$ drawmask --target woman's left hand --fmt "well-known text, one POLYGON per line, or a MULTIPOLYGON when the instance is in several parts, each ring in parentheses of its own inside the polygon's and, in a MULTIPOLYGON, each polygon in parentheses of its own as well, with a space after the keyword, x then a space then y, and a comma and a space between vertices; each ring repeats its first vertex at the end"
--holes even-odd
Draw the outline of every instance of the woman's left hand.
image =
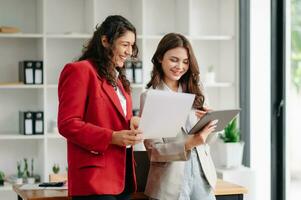
POLYGON ((133 116, 130 121, 130 129, 133 130, 137 130, 139 126, 140 119, 141 118, 137 116, 133 116))

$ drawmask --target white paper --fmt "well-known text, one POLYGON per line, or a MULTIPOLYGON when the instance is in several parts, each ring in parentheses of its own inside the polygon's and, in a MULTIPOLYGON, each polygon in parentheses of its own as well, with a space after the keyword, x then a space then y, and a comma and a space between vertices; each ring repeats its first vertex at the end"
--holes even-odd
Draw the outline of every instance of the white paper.
POLYGON ((139 126, 139 128, 143 133, 145 139, 152 138, 174 137, 178 134, 181 129, 181 127, 185 125, 186 120, 192 107, 195 96, 196 95, 184 93, 179 93, 167 91, 153 90, 148 90, 147 94, 139 126))
POLYGON ((46 190, 44 189, 49 190, 64 190, 68 189, 67 186, 68 185, 65 185, 61 187, 43 187, 37 186, 40 184, 24 184, 18 189, 25 190, 46 190))

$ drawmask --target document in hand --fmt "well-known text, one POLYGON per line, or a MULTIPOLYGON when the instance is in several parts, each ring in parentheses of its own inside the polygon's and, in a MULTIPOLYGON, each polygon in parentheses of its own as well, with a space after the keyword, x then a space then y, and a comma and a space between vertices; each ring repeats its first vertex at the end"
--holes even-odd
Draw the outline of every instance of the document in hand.
POLYGON ((139 125, 139 129, 142 130, 145 139, 152 138, 175 137, 180 130, 181 130, 181 126, 185 125, 186 119, 192 107, 195 96, 196 95, 184 93, 179 93, 167 91, 149 90, 147 93, 142 115, 140 121, 139 125))
POLYGON ((217 120, 217 126, 215 130, 215 132, 218 132, 223 130, 226 126, 240 111, 240 109, 233 109, 231 110, 224 110, 210 111, 205 114, 195 125, 188 133, 189 134, 195 134, 199 132, 203 127, 211 121, 216 120, 217 120))

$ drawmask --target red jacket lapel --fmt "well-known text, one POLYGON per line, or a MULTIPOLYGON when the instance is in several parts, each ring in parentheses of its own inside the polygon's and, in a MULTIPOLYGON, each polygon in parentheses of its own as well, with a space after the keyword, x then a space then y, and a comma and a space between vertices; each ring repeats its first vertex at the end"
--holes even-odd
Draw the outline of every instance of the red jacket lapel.
POLYGON ((116 108, 125 119, 125 116, 119 99, 117 95, 115 90, 114 90, 113 86, 109 84, 107 80, 103 80, 105 81, 102 81, 102 86, 105 92, 108 96, 116 108))
POLYGON ((131 113, 132 111, 132 104, 131 99, 128 93, 126 93, 124 89, 120 80, 118 78, 117 84, 120 89, 125 97, 126 99, 127 111, 127 115, 125 116, 119 99, 113 87, 107 81, 100 77, 96 69, 96 67, 94 63, 90 60, 89 61, 94 67, 94 71, 99 79, 102 80, 102 86, 104 90, 112 102, 123 117, 127 119, 130 119, 132 115, 131 113))
POLYGON ((119 88, 126 99, 126 105, 127 113, 126 118, 129 119, 132 117, 132 104, 130 96, 125 90, 120 80, 118 79, 117 83, 119 88))

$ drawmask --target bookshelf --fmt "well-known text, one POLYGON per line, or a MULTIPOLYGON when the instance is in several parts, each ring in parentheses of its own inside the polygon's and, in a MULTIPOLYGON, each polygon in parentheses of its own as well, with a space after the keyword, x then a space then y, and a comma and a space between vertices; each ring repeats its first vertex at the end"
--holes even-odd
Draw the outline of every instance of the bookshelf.
MULTIPOLYGON (((215 109, 222 108, 231 108, 239 106, 238 65, 238 0, 163 0, 34 0, 0 0, 0 26, 14 26, 20 28, 22 32, 10 34, 0 32, 0 109, 2 113, 0 117, 0 170, 4 171, 6 175, 16 174, 16 163, 25 157, 35 159, 35 172, 41 176, 42 181, 48 181, 48 176, 54 163, 59 163, 63 173, 66 166, 66 140, 53 131, 53 124, 56 123, 58 101, 57 97, 57 87, 59 74, 65 64, 74 60, 80 55, 83 46, 91 36, 95 26, 103 21, 108 14, 122 14, 136 26, 138 35, 137 42, 139 49, 139 58, 143 63, 143 84, 132 84, 133 92, 133 108, 139 108, 139 97, 150 77, 151 65, 151 58, 159 41, 163 35, 169 32, 179 32, 187 36, 192 43, 200 68, 202 81, 205 77, 207 65, 214 65, 216 76, 216 82, 204 84, 211 107, 215 109), (44 111, 44 135, 25 136, 18 134, 18 110, 44 111), (44 60, 44 83, 40 85, 25 85, 18 82, 18 63, 22 60, 44 60)), ((0 187, 0 196, 11 191, 10 187, 0 187)), ((13 195, 8 194, 7 200, 13 195)))

